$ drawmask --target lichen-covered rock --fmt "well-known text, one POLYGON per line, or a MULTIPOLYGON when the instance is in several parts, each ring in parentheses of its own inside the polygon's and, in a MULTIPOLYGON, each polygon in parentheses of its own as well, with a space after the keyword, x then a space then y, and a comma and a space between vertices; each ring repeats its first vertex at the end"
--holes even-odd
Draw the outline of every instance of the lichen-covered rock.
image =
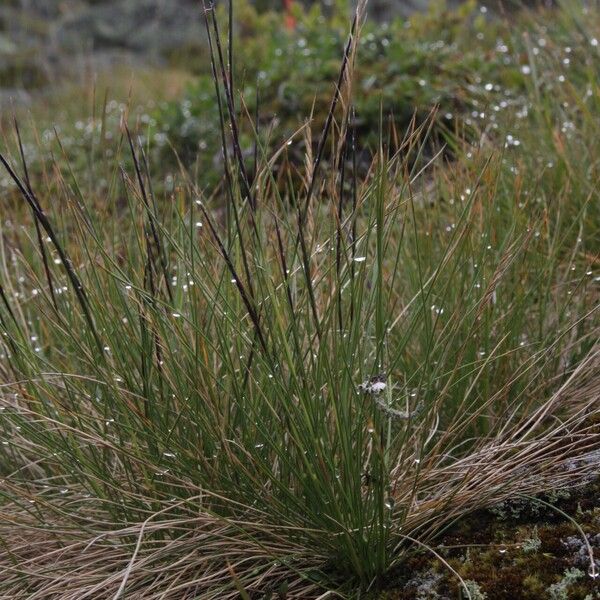
POLYGON ((191 53, 203 52, 205 48, 204 26, 202 20, 201 3, 191 0, 2 0, 0 4, 0 106, 6 106, 17 94, 16 90, 30 90, 42 87, 50 81, 56 81, 65 76, 80 75, 83 63, 86 69, 100 70, 114 64, 151 64, 168 60, 177 52, 184 51, 188 57, 191 53))
POLYGON ((189 0, 115 0, 97 4, 91 4, 65 15, 57 24, 55 34, 55 43, 64 49, 94 51, 115 48, 119 48, 154 56, 162 56, 178 48, 194 46, 201 47, 205 36, 201 16, 200 3, 189 0))

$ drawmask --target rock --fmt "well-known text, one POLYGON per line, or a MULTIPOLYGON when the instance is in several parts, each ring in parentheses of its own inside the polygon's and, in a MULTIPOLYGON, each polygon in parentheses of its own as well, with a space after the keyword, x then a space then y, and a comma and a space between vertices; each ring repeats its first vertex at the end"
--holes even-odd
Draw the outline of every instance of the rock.
POLYGON ((0 89, 5 88, 12 90, 16 88, 25 88, 30 89, 43 86, 47 83, 48 75, 44 49, 46 37, 48 31, 47 24, 34 13, 24 12, 22 5, 15 2, 1 3, 0 8, 0 89))
POLYGON ((70 12, 58 23, 54 36, 54 41, 60 48, 71 51, 94 51, 117 48, 125 49, 151 57, 163 57, 179 48, 201 47, 205 38, 200 3, 190 0, 111 0, 100 4, 89 4, 78 11, 70 12))
POLYGON ((15 54, 17 50, 16 44, 9 39, 7 35, 0 33, 0 60, 4 61, 9 57, 15 54))
POLYGON ((31 95, 23 89, 4 89, 0 88, 0 107, 8 107, 6 108, 29 106, 31 103, 31 95))
MULTIPOLYGON (((201 3, 197 0, 0 0, 0 89, 10 90, 10 97, 14 97, 14 90, 18 88, 29 90, 45 86, 47 82, 80 74, 82 70, 104 70, 116 64, 140 65, 176 59, 179 51, 188 56, 205 51, 205 37, 201 3)), ((1 94, 0 107, 7 105, 6 94, 1 94)))

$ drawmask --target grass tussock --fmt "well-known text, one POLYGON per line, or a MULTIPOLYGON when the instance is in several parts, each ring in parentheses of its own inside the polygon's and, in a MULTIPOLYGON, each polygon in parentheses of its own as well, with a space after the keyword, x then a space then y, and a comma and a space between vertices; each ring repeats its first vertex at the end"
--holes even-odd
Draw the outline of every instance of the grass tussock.
MULTIPOLYGON (((253 162, 240 150, 239 122, 254 123, 236 92, 229 66, 233 44, 208 10, 206 14, 222 140, 223 184, 209 194, 183 170, 171 190, 161 187, 145 146, 123 121, 112 160, 99 163, 95 175, 109 183, 100 198, 69 169, 31 178, 20 153, 1 159, 12 181, 13 220, 2 225, 1 265, 0 524, 0 598, 316 598, 356 596, 358 590, 374 590, 389 571, 416 550, 436 554, 435 539, 445 528, 476 509, 583 481, 598 468, 587 457, 600 449, 598 276, 598 126, 594 116, 600 100, 593 63, 577 64, 577 76, 548 96, 532 81, 527 115, 507 120, 475 146, 454 137, 456 159, 447 165, 427 142, 434 117, 395 135, 399 151, 391 153, 383 137, 366 176, 356 169, 360 138, 353 126, 351 84, 362 14, 355 19, 323 132, 302 167, 287 162, 288 141, 271 153, 257 139, 253 162), (321 160, 326 148, 337 159, 325 169, 321 160)), ((590 38, 574 27, 573 49, 590 38)), ((293 145, 310 133, 305 126, 289 142, 293 145)), ((536 60, 552 63, 554 55, 542 53, 536 60)))

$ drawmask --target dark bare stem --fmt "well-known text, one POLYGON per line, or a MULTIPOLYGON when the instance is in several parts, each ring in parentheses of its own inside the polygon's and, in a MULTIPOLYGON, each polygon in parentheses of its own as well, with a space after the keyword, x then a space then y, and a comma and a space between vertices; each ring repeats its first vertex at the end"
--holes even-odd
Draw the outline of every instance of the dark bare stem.
POLYGON ((22 196, 32 209, 35 217, 50 238, 55 247, 80 304, 89 327, 101 356, 104 356, 104 350, 90 313, 87 297, 82 284, 79 279, 74 269, 68 256, 59 241, 47 217, 35 198, 35 196, 31 195, 24 184, 12 168, 4 155, 0 154, 0 161, 3 165, 11 178, 17 186, 22 196))
POLYGON ((268 356, 268 350, 265 338, 263 334, 259 316, 245 287, 241 281, 229 254, 222 241, 216 229, 208 212, 201 203, 200 208, 207 223, 212 236, 217 245, 222 256, 231 274, 233 281, 237 288, 255 329, 260 344, 266 356, 268 356))
MULTIPOLYGON (((233 213, 235 226, 240 242, 243 266, 247 281, 250 297, 254 299, 254 293, 247 255, 244 243, 244 238, 233 190, 233 182, 229 165, 227 146, 227 137, 225 131, 225 119, 215 57, 215 53, 212 36, 208 19, 206 6, 204 16, 211 61, 212 77, 214 83, 218 109, 221 134, 222 150, 226 187, 228 192, 229 200, 228 209, 233 213)), ((256 224, 252 215, 252 223, 256 232, 256 224)))
POLYGON ((343 146, 340 153, 340 177, 339 194, 336 219, 336 281, 338 301, 338 321, 340 332, 343 328, 343 319, 341 285, 340 277, 341 269, 342 237, 343 206, 344 202, 345 172, 345 168, 348 151, 348 139, 349 135, 348 128, 349 115, 347 114, 345 128, 345 138, 343 142, 343 146))
POLYGON ((259 120, 259 108, 260 104, 259 85, 259 81, 257 77, 256 84, 255 113, 254 118, 255 123, 254 128, 255 129, 254 134, 253 162, 253 172, 252 183, 254 187, 256 184, 256 179, 258 172, 258 154, 259 132, 260 123, 259 120))
POLYGON ((233 94, 233 81, 228 79, 226 71, 218 25, 214 9, 211 4, 210 12, 211 11, 213 29, 215 37, 215 45, 217 52, 223 85, 225 92, 225 96, 232 136, 232 141, 235 155, 237 159, 244 193, 248 199, 252 212, 256 208, 250 187, 249 180, 241 149, 239 131, 235 110, 233 94))
POLYGON ((228 69, 230 86, 233 87, 234 76, 233 53, 233 1, 229 0, 228 3, 228 69))
POLYGON ((358 22, 358 14, 355 14, 352 23, 350 34, 345 49, 343 59, 334 93, 327 116, 324 127, 322 131, 313 165, 312 174, 302 215, 302 223, 305 220, 314 191, 324 150, 329 134, 338 102, 341 94, 341 90, 352 50, 354 38, 358 22))
POLYGON ((352 164, 352 204, 351 227, 351 281, 352 290, 350 294, 351 301, 350 310, 350 326, 352 326, 354 317, 354 293, 353 289, 356 267, 355 256, 356 258, 357 216, 357 206, 358 202, 357 193, 357 169, 356 146, 356 119, 354 106, 351 110, 352 118, 352 131, 351 142, 352 164))
POLYGON ((168 295, 171 302, 173 302, 173 296, 170 284, 166 258, 164 250, 162 246, 156 222, 156 216, 150 205, 139 162, 134 146, 131 134, 127 125, 124 125, 131 153, 143 203, 147 213, 153 239, 156 246, 158 257, 162 270, 168 295))
MULTIPOLYGON (((46 248, 44 244, 38 220, 34 219, 37 240, 39 246, 46 278, 53 306, 58 313, 58 307, 54 289, 54 284, 49 265, 46 248)), ((32 188, 25 157, 20 133, 17 120, 15 118, 14 123, 22 164, 25 181, 28 190, 35 202, 40 206, 39 202, 36 197, 32 188)))

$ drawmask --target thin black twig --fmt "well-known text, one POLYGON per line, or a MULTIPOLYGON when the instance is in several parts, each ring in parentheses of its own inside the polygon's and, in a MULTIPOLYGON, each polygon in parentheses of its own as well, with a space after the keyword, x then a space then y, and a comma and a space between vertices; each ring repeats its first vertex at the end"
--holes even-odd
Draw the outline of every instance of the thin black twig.
MULTIPOLYGON (((39 222, 34 217, 34 222, 36 231, 36 235, 42 258, 44 270, 53 306, 58 313, 58 307, 55 293, 53 280, 49 265, 46 248, 42 236, 39 222)), ((27 166, 18 123, 15 117, 14 123, 21 159, 25 182, 28 191, 39 207, 40 205, 39 201, 35 195, 32 188, 27 166)))
POLYGON ((173 295, 170 284, 166 256, 160 238, 156 221, 156 215, 152 209, 150 203, 144 182, 138 158, 134 146, 131 134, 127 125, 124 125, 131 153, 143 203, 146 210, 153 239, 156 246, 158 257, 163 273, 165 284, 170 301, 173 302, 173 295))
POLYGON ((77 298, 82 308, 84 315, 101 355, 104 356, 103 346, 90 313, 88 301, 84 288, 71 263, 70 259, 58 239, 46 215, 34 195, 30 194, 26 186, 18 176, 4 156, 0 152, 0 161, 19 190, 22 196, 31 208, 35 217, 50 238, 56 249, 61 262, 74 289, 77 298))

